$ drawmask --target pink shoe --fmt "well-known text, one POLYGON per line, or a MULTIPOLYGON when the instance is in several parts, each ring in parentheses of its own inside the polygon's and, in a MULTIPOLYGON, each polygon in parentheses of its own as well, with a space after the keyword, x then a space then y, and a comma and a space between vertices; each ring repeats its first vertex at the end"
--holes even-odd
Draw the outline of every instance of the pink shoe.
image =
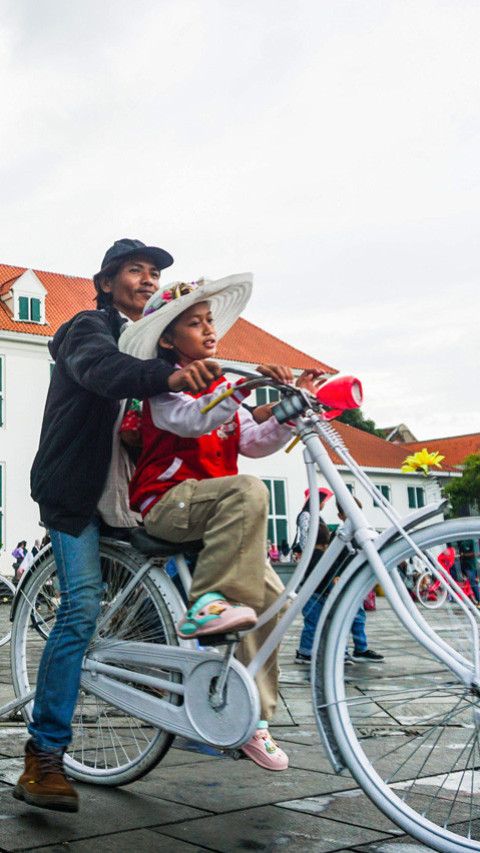
POLYGON ((233 631, 246 630, 255 626, 258 617, 252 608, 241 605, 234 605, 228 602, 220 593, 213 592, 205 594, 198 599, 187 612, 176 628, 177 635, 182 638, 189 639, 211 634, 226 633, 233 631))
POLYGON ((267 721, 260 721, 259 726, 255 734, 249 742, 241 748, 246 755, 257 764, 262 767, 269 770, 278 771, 284 770, 288 768, 288 757, 284 751, 278 746, 269 733, 267 721))

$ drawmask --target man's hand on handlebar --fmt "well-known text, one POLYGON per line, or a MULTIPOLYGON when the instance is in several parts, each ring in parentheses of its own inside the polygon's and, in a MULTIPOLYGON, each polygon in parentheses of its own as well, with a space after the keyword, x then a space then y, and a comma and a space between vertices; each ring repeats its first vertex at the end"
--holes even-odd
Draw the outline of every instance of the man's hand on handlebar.
POLYGON ((217 362, 210 360, 199 360, 193 362, 186 367, 174 371, 168 378, 168 386, 171 392, 177 392, 185 390, 195 393, 199 393, 209 387, 213 381, 219 378, 222 374, 221 366, 217 362))

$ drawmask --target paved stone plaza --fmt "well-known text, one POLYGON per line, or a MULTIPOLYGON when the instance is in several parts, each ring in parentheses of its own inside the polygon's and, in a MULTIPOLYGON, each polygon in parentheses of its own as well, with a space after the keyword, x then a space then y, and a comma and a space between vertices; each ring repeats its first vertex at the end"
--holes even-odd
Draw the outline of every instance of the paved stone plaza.
MULTIPOLYGON (((307 668, 296 666, 293 661, 300 626, 298 622, 281 648, 281 702, 272 732, 290 756, 290 770, 276 774, 263 771, 248 760, 237 761, 214 754, 205 754, 179 741, 156 769, 137 783, 118 789, 79 785, 81 809, 77 816, 34 809, 12 799, 11 790, 21 770, 26 731, 21 721, 0 721, 0 852, 27 851, 86 853, 138 853, 153 851, 176 853, 263 851, 267 853, 330 853, 348 851, 376 853, 420 853, 429 849, 403 834, 372 805, 348 774, 335 776, 320 744, 313 717, 307 668)), ((396 634, 385 600, 380 600, 377 611, 368 615, 367 630, 371 647, 384 649, 388 660, 383 664, 356 664, 348 669, 348 678, 376 678, 404 662, 407 654, 410 672, 415 665, 415 650, 407 650, 396 634)), ((0 648, 0 704, 14 698, 9 673, 9 645, 0 648)))

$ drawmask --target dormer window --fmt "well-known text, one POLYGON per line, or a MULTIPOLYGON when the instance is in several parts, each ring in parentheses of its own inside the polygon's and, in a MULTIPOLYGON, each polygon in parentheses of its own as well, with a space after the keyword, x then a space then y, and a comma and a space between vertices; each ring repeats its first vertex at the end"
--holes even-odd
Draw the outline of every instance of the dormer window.
POLYGON ((18 319, 20 320, 41 323, 41 301, 39 298, 18 296, 18 319))
POLYGON ((16 322, 46 324, 45 309, 45 299, 47 291, 36 275, 32 270, 27 270, 20 276, 11 282, 8 291, 5 286, 3 292, 0 296, 12 313, 14 319, 16 322))

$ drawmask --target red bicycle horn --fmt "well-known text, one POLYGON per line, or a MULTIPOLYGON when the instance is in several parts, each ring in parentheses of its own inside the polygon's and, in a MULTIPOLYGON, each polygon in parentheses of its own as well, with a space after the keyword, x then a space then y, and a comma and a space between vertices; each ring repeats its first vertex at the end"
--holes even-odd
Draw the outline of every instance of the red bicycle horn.
POLYGON ((322 404, 332 408, 332 410, 323 414, 323 420, 329 420, 341 414, 344 410, 356 408, 361 405, 363 398, 362 386, 359 380, 352 376, 345 376, 332 379, 319 388, 316 394, 317 400, 322 404))

